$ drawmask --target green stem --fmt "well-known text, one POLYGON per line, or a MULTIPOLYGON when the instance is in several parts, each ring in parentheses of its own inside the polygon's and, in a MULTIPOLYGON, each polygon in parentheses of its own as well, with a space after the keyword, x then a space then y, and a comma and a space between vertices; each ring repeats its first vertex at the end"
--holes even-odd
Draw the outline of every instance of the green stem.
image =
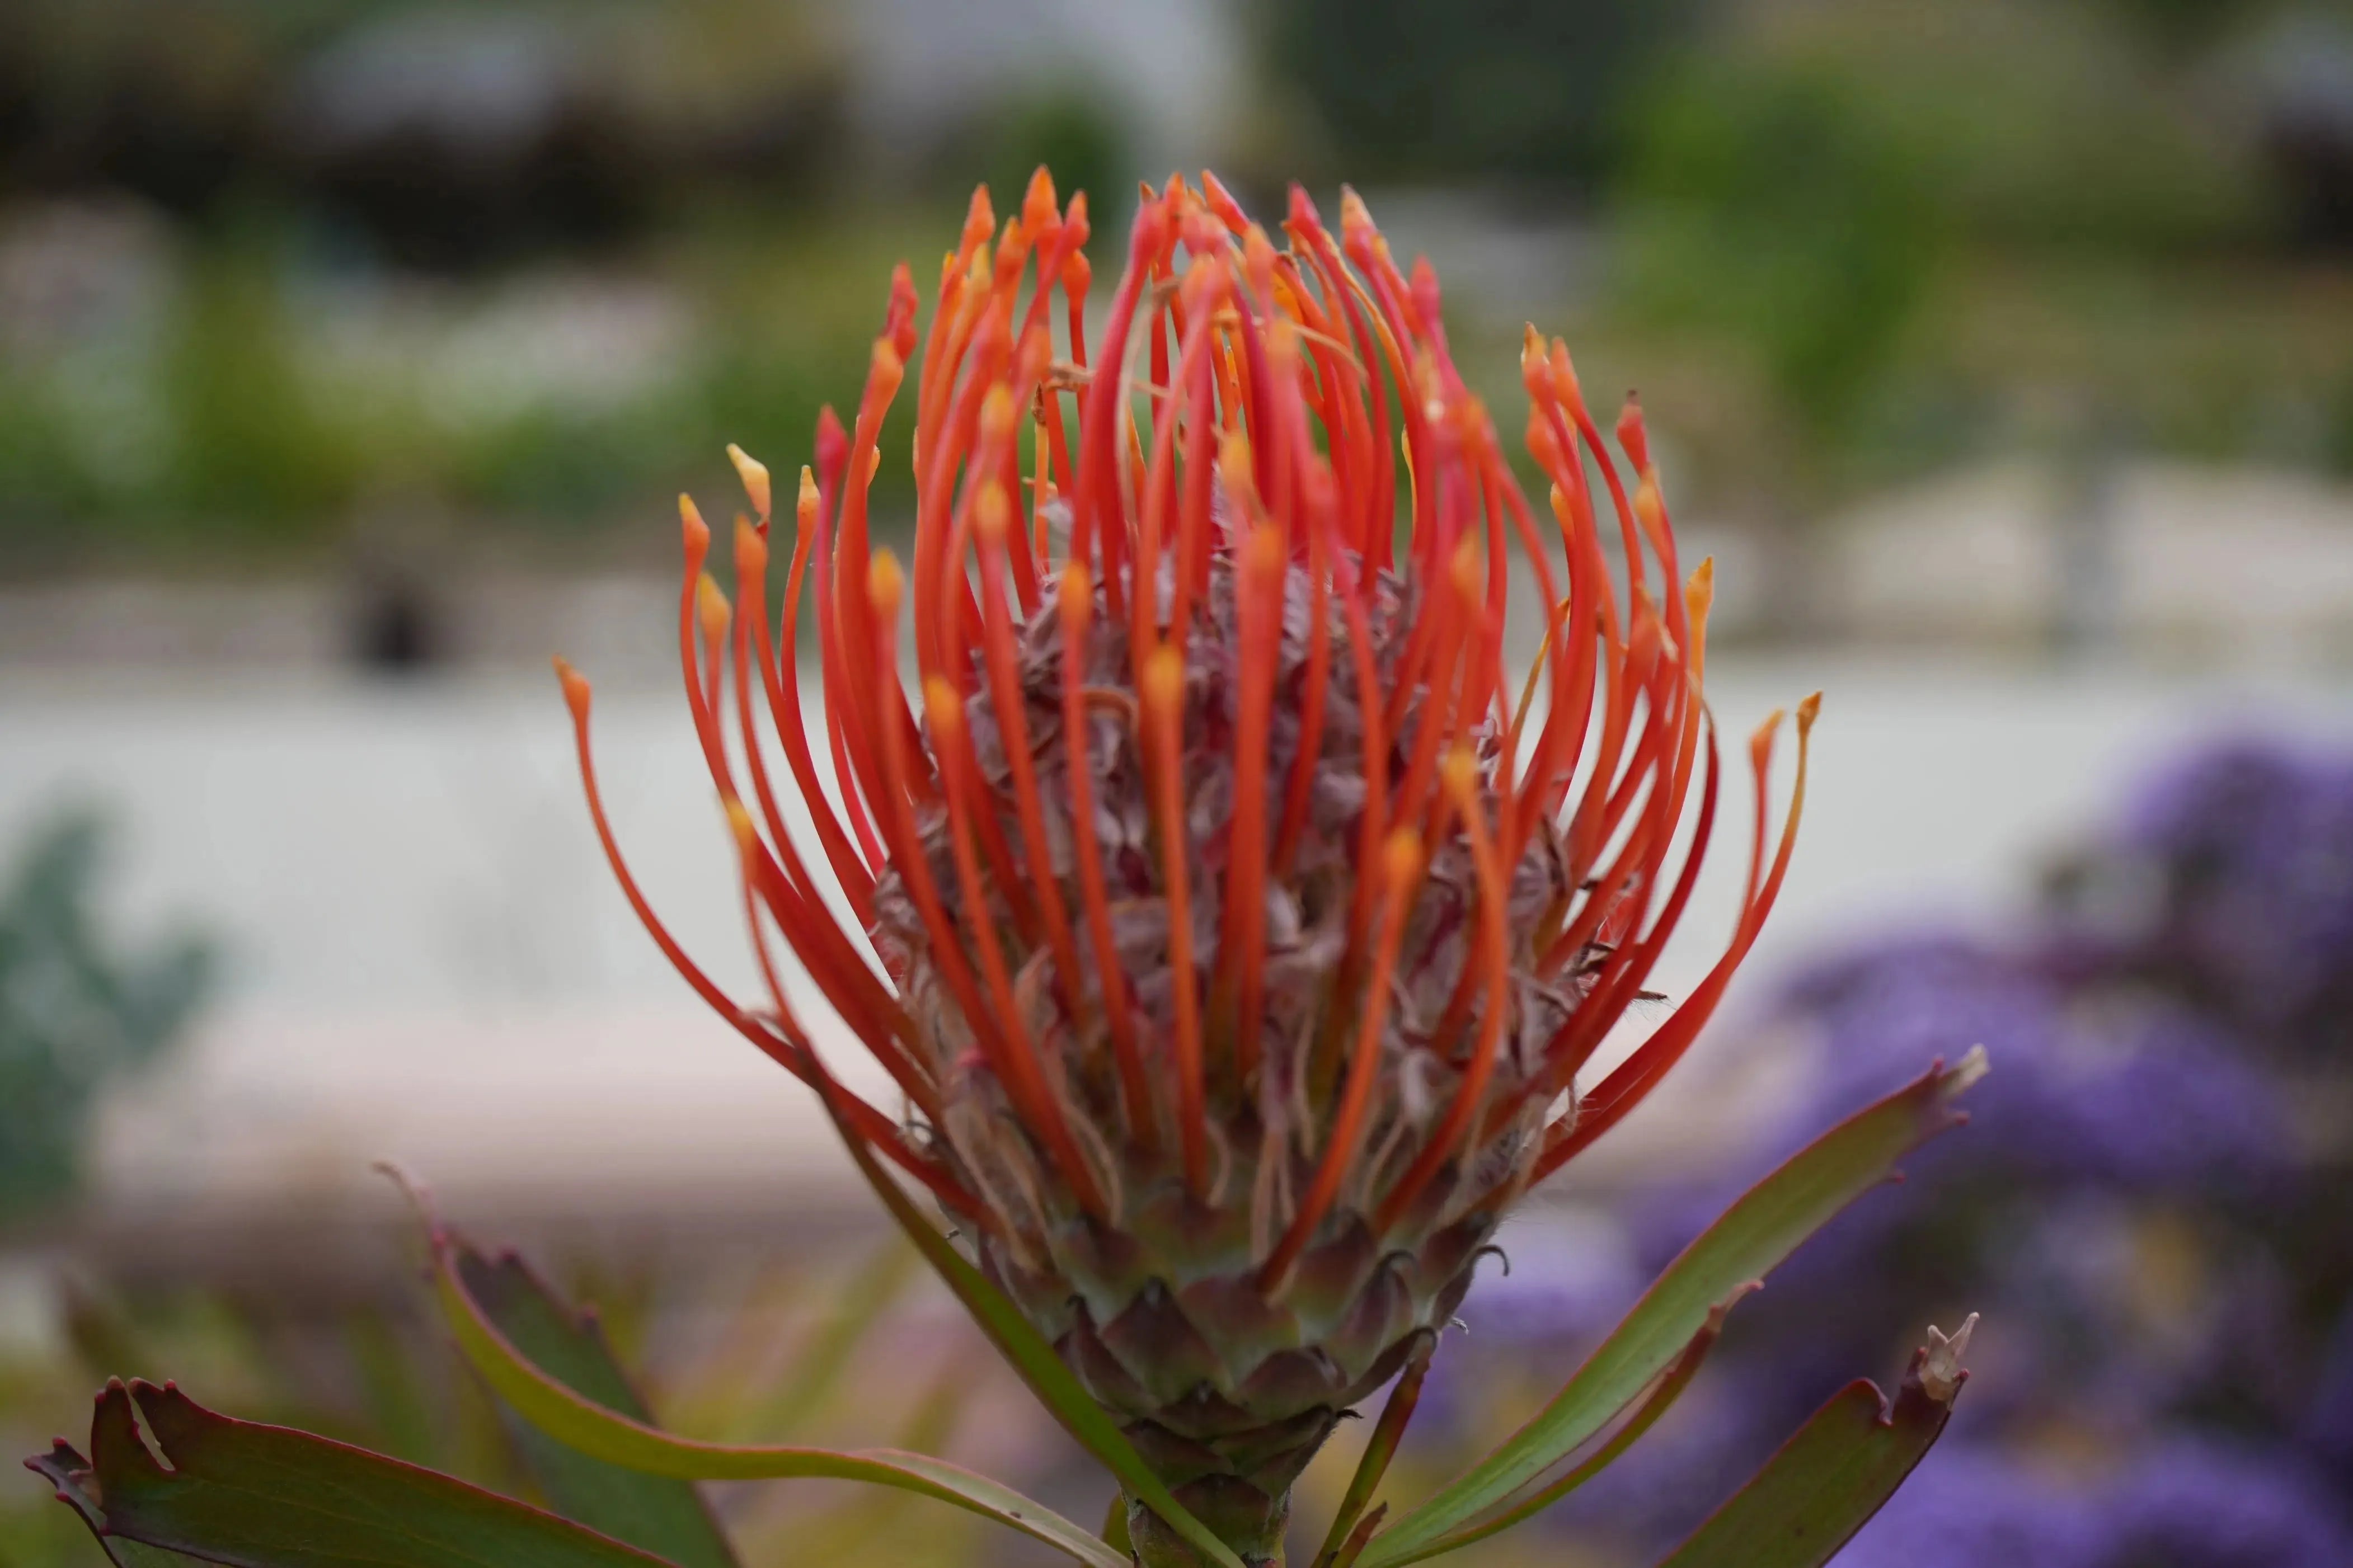
MULTIPOLYGON (((1185 1500, 1249 1568, 1283 1568, 1282 1539, 1290 1510, 1290 1500, 1287 1494, 1267 1508, 1206 1511, 1194 1500, 1185 1500)), ((1129 1497, 1126 1501, 1127 1544, 1140 1568, 1208 1568, 1208 1558, 1174 1531, 1144 1504, 1129 1497)))

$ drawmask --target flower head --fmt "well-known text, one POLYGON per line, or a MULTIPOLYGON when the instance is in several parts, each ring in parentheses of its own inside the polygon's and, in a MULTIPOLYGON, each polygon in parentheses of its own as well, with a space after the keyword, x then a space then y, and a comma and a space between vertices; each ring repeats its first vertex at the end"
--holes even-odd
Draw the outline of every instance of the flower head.
POLYGON ((1335 1423, 1445 1324, 1504 1207, 1639 1104, 1687 1047, 1756 936, 1787 869, 1798 803, 1774 841, 1765 788, 1776 724, 1751 742, 1757 795, 1746 893, 1724 956, 1617 1068, 1589 1084, 1581 1074, 1643 984, 1685 906, 1718 812, 1719 754, 1701 688, 1711 569, 1683 572, 1637 405, 1604 438, 1560 342, 1525 337, 1525 452, 1551 482, 1547 513, 1528 505, 1490 414, 1455 371, 1431 268, 1400 271, 1361 201, 1345 195, 1337 238, 1294 188, 1278 247, 1211 175, 1145 192, 1101 331, 1089 342, 1085 198, 1060 205, 1043 170, 1006 224, 976 193, 924 328, 902 266, 850 426, 826 416, 798 483, 780 628, 769 624, 770 476, 736 452, 753 512, 736 525, 733 598, 704 573, 710 534, 689 501, 679 631, 687 699, 740 858, 765 1005, 738 1005, 697 969, 644 906, 596 803, 584 679, 564 670, 598 827, 626 893, 685 978, 757 1045, 849 1108, 849 1130, 924 1184, 976 1238, 981 1259, 1198 1513, 1237 1542, 1278 1528, 1288 1484, 1335 1423), (899 1112, 843 1098, 771 952, 776 935, 904 1095, 899 1112), (871 546, 868 500, 882 421, 913 372, 916 519, 908 561, 871 546), (1531 574, 1548 610, 1531 668, 1514 679, 1504 612, 1513 574, 1531 574), (823 733, 805 728, 794 649, 812 602, 825 694, 823 733), (804 803, 814 831, 790 832, 782 794, 804 803), (765 714, 790 776, 767 760, 765 714))

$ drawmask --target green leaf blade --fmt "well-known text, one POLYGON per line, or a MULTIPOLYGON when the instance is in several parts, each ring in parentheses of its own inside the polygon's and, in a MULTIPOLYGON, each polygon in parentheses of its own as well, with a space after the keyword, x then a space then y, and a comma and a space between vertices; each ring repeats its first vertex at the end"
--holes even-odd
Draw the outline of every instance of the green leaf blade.
MULTIPOLYGON (((653 1552, 683 1568, 738 1568, 735 1553, 692 1482, 630 1470, 586 1456, 554 1439, 524 1419, 507 1423, 527 1467, 555 1512, 602 1533, 653 1552)), ((455 1252, 455 1266, 469 1295, 521 1354, 581 1396, 650 1425, 651 1412, 616 1360, 596 1320, 564 1302, 512 1252, 491 1258, 462 1244, 455 1252)))
MULTIPOLYGON (((93 1419, 90 1461, 80 1468, 71 1501, 104 1543, 132 1542, 235 1568, 670 1568, 663 1560, 539 1510, 430 1470, 293 1429, 236 1420, 201 1407, 174 1386, 115 1381, 100 1394, 93 1419), (156 1443, 152 1453, 139 1432, 133 1405, 156 1443)), ((155 1556, 135 1553, 117 1557, 130 1568, 161 1568, 155 1556)), ((70 1449, 51 1454, 49 1463, 72 1470, 70 1449)))
POLYGON ((1922 1078, 1832 1128, 1757 1184, 1679 1256, 1542 1412, 1481 1462, 1408 1512, 1372 1542, 1361 1568, 1398 1568, 1506 1501, 1599 1432, 1674 1363, 1724 1305, 1766 1274, 1849 1203, 1894 1174, 1895 1162, 1929 1138, 1966 1119, 1952 1102, 1985 1071, 1982 1052, 1973 1051, 1952 1069, 1934 1066, 1922 1078))
POLYGON ((1524 1496, 1516 1496, 1468 1524, 1415 1551, 1409 1562, 1417 1562, 1461 1549, 1525 1521, 1585 1484, 1630 1447, 1680 1399, 1719 1338, 1735 1297, 1714 1310, 1703 1330, 1605 1443, 1563 1475, 1524 1496))
POLYGON ((434 1286, 460 1351, 504 1401, 538 1429, 589 1458, 648 1475, 680 1480, 828 1479, 880 1484, 933 1498, 1004 1523, 1094 1568, 1132 1568, 1097 1537, 1017 1491, 945 1461, 886 1448, 843 1452, 813 1447, 723 1445, 678 1437, 583 1396, 523 1357, 467 1291, 451 1236, 436 1226, 432 1239, 434 1286))

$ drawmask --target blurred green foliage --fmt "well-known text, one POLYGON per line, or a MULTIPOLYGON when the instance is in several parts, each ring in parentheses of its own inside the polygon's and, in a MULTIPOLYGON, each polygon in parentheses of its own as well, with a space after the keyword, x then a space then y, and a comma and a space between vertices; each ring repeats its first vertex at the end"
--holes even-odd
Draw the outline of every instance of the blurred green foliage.
POLYGON ((1659 92, 1642 115, 1641 142, 1627 179, 1628 245, 1620 262, 1628 299, 1641 315, 1680 331, 1716 331, 1750 343, 1777 391, 1809 426, 1829 431, 1846 421, 1931 282, 1948 216, 1939 197, 1933 142, 1904 118, 1881 114, 1855 76, 1802 60, 1767 66, 1745 54, 1693 62, 1659 92))
POLYGON ((205 517, 258 537, 285 540, 350 503, 361 477, 361 432, 337 418, 334 405, 314 395, 303 378, 301 353, 266 257, 253 258, 230 251, 201 257, 187 277, 159 357, 156 380, 166 418, 166 457, 147 484, 151 505, 205 517))
POLYGON ((206 990, 215 963, 212 947, 195 936, 174 937, 125 952, 105 933, 93 902, 105 835, 98 816, 79 814, 62 816, 36 832, 0 892, 0 1222, 16 1218, 69 1193, 77 1179, 89 1110, 99 1089, 111 1077, 152 1058, 181 1033, 206 990))
POLYGON ((1809 6, 1749 8, 1680 55, 1630 101, 1627 152, 1608 206, 1618 239, 1603 329, 1638 341, 1676 394, 1660 405, 1697 410, 1704 427, 1682 431, 1721 466, 1803 512, 1836 492, 1990 447, 2122 440, 2209 457, 2341 460, 2315 432, 2353 378, 2353 329, 2336 258, 2296 249, 2279 169, 2266 161, 2258 105, 2237 95, 2228 46, 2262 6, 2221 7, 2198 29, 2174 26, 2139 5, 2021 4, 2021 0, 1825 0, 1809 6))
MULTIPOLYGON (((556 372, 484 397, 480 412, 458 412, 471 371, 416 363, 398 349, 363 356, 332 353, 333 305, 301 310, 284 245, 203 247, 166 305, 153 342, 112 351, 129 408, 83 396, 89 368, 72 363, 0 369, 0 546, 21 566, 136 551, 180 565, 333 546, 355 511, 384 504, 427 508, 572 537, 658 508, 680 488, 734 489, 721 447, 734 439, 786 471, 807 458, 819 406, 853 408, 881 316, 899 222, 885 214, 853 244, 770 225, 714 225, 677 239, 642 269, 653 292, 679 300, 687 323, 666 363, 608 397, 574 396, 556 372)), ((454 282, 437 290, 453 318, 476 310, 489 285, 454 282)), ((910 492, 904 465, 884 465, 876 485, 886 506, 910 492)))
POLYGON ((1671 46, 1688 37, 1703 12, 1696 0, 1653 0, 1636 5, 1600 0, 1278 0, 1263 13, 1264 41, 1274 69, 1303 91, 1324 123, 1335 175, 1360 183, 1534 180, 1568 190, 1589 190, 1600 184, 1620 152, 1626 104, 1671 46))
MULTIPOLYGON (((892 259, 911 258, 925 288, 970 179, 988 179, 1003 210, 1036 163, 1092 198, 1098 271, 1110 270, 1145 142, 1144 117, 1084 68, 1007 77, 944 142, 886 146, 849 110, 858 58, 841 16, 814 5, 747 0, 430 7, 404 1, 28 0, 0 11, 0 264, 15 215, 59 200, 128 204, 153 231, 134 306, 39 352, 12 352, 0 319, 0 557, 8 572, 138 560, 199 568, 333 552, 381 514, 452 518, 470 534, 565 551, 664 510, 670 492, 731 489, 720 447, 732 438, 786 472, 806 457, 817 408, 855 401, 892 259), (423 40, 478 65, 546 117, 534 141, 477 156, 412 126, 351 151, 300 117, 423 40), (584 280, 657 301, 670 324, 583 367, 549 348, 607 342, 595 287, 505 348, 519 319, 584 280)), ((2353 468, 2353 293, 2330 227, 2353 150, 2281 145, 2281 51, 2302 61, 2343 6, 2251 0, 1811 0, 1795 5, 1275 0, 1242 26, 1252 87, 1235 95, 1236 184, 1269 201, 1283 179, 1473 188, 1539 230, 1582 227, 1599 262, 1563 322, 1603 385, 1639 366, 1662 435, 1694 486, 1790 515, 1971 452, 2104 439, 2184 453, 2353 468)), ((1463 338, 1466 373, 1509 381, 1510 342, 1478 342, 1463 338)), ((883 462, 878 514, 902 510, 905 465, 883 462)), ((1483 301, 1459 287, 1449 303, 1474 324, 1483 301)))

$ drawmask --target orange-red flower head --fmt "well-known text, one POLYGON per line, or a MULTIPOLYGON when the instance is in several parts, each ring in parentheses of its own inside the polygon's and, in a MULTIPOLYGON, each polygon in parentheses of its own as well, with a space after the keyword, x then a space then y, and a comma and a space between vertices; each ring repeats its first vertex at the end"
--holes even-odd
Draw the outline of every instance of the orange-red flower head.
MULTIPOLYGON (((745 904, 769 994, 751 1006, 720 994, 647 910, 588 793, 623 889, 687 979, 762 1048, 849 1107, 852 1126, 975 1230, 985 1262, 1166 1465, 1243 1511, 1283 1489, 1341 1409, 1446 1320, 1504 1206, 1637 1105, 1693 1041, 1774 901, 1788 865, 1798 803, 1774 842, 1764 793, 1774 726, 1751 743, 1757 797, 1746 895, 1728 947, 1703 982, 1597 1083, 1580 1074, 1643 985, 1685 906, 1719 806, 1718 748, 1701 692, 1711 573, 1683 571, 1636 404, 1604 438, 1560 342, 1525 336, 1525 449, 1550 485, 1544 514, 1528 505, 1490 415, 1456 373, 1429 265, 1401 274, 1362 202, 1345 194, 1337 239, 1295 188, 1276 244, 1210 175, 1145 195, 1097 339, 1087 340, 1084 198, 1061 207, 1043 170, 1004 226, 977 193, 924 326, 902 266, 849 428, 826 415, 798 484, 780 626, 769 623, 769 473, 731 447, 753 510, 735 529, 733 601, 703 571, 710 533, 687 502, 679 640, 688 703, 741 858, 745 904), (771 954, 776 935, 904 1096, 889 1113, 832 1085, 771 954), (872 547, 868 500, 883 416, 913 380, 916 505, 907 561, 872 547), (804 728, 797 650, 813 603, 824 732, 804 728), (1513 577, 1533 578, 1546 623, 1515 641, 1504 616, 1513 577), (789 790, 815 824, 797 837, 778 803, 789 790)), ((587 773, 586 683, 565 672, 587 773)))

